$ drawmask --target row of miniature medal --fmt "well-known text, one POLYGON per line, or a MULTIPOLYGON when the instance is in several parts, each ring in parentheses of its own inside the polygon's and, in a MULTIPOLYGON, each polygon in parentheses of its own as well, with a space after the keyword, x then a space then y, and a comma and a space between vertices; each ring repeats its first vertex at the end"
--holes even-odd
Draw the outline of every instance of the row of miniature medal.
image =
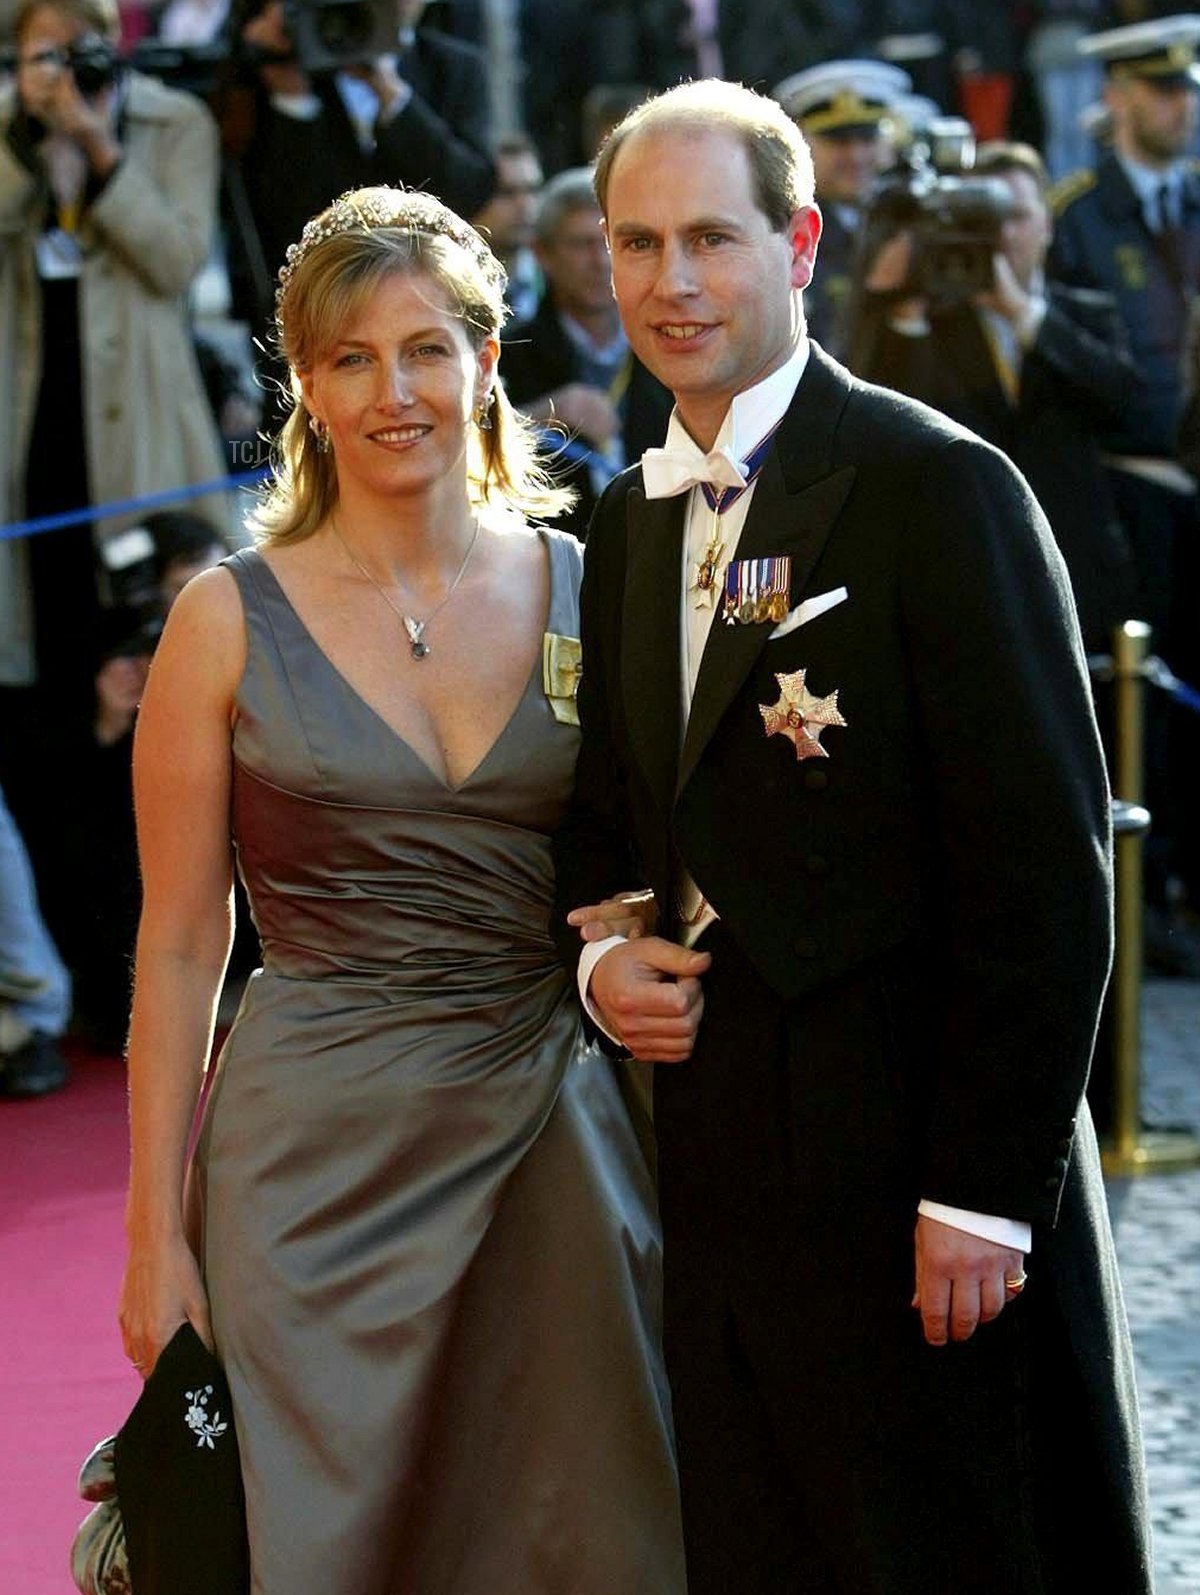
POLYGON ((778 556, 730 561, 722 572, 723 541, 720 537, 719 508, 715 513, 711 538, 695 568, 690 586, 696 597, 696 607, 713 607, 719 587, 723 587, 722 617, 727 624, 781 623, 788 615, 791 578, 791 556, 778 556))

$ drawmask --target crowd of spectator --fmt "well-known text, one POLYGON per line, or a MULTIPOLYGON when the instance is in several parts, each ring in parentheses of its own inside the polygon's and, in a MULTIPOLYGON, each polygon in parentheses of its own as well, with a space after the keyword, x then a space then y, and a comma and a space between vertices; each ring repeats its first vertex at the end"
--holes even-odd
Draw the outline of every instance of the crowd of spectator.
MULTIPOLYGON (((0 378, 10 396, 9 424, 0 430, 0 525, 59 517, 33 535, 0 535, 0 1059, 0 1093, 37 1095, 66 1077, 54 1046, 74 1003, 75 1023, 106 1049, 122 1043, 138 894, 130 793, 130 736, 158 624, 182 578, 242 539, 237 491, 204 489, 241 469, 282 414, 284 371, 272 353, 274 275, 305 220, 345 189, 379 181, 425 186, 488 232, 510 275, 503 372, 512 399, 547 426, 547 452, 580 495, 570 528, 584 537, 589 509, 610 478, 663 436, 671 399, 630 353, 610 294, 606 251, 588 167, 607 128, 646 93, 693 75, 726 75, 777 95, 809 135, 827 228, 807 308, 813 335, 860 373, 934 403, 1011 454, 1043 502, 1069 565, 1088 648, 1102 652, 1113 623, 1143 611, 1176 671, 1196 676, 1195 491, 1200 405, 1176 436, 1195 379, 1200 258, 1200 188, 1187 161, 1197 136, 1192 71, 1123 73, 1081 43, 1100 30, 1141 23, 1154 49, 1168 7, 1135 0, 361 0, 372 44, 357 54, 319 26, 320 0, 26 0, 0 12, 13 57, 0 90, 0 378), (989 291, 939 306, 911 288, 911 240, 902 227, 866 253, 864 219, 906 127, 937 110, 966 118, 983 146, 980 165, 1011 193, 989 291), (193 314, 192 288, 203 270, 228 286, 218 337, 193 314), (156 516, 157 496, 192 486, 199 495, 156 516)), ((1152 793, 1164 817, 1153 905, 1173 917, 1183 895, 1200 902, 1200 872, 1179 814, 1178 792, 1195 777, 1200 733, 1160 710, 1152 717, 1152 793)), ((1173 920, 1168 950, 1179 969, 1200 974, 1200 957, 1173 920)))

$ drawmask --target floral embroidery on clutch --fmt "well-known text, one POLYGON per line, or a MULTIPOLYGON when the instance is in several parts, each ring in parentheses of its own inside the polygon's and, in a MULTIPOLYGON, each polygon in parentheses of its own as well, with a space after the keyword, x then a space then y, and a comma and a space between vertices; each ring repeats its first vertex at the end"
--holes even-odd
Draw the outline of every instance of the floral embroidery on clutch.
POLYGON ((579 726, 576 696, 582 671, 581 643, 578 638, 547 632, 543 640, 543 690, 555 717, 560 723, 579 726))
POLYGON ((212 1385, 206 1385, 201 1389, 186 1392, 188 1406, 185 1420, 189 1428, 197 1437, 197 1446, 215 1450, 214 1439, 227 1431, 228 1423, 222 1420, 220 1412, 216 1410, 210 1415, 207 1409, 209 1399, 213 1392, 212 1385))

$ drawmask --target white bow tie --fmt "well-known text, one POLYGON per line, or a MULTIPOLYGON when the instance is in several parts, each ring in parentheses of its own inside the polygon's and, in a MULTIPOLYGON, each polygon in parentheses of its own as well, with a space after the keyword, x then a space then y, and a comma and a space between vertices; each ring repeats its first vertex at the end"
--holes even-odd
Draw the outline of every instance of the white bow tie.
POLYGON ((709 484, 721 488, 745 488, 746 480, 741 464, 734 456, 729 446, 725 445, 702 456, 695 451, 681 448, 650 448, 642 456, 643 483, 647 498, 655 499, 675 496, 697 485, 709 484))

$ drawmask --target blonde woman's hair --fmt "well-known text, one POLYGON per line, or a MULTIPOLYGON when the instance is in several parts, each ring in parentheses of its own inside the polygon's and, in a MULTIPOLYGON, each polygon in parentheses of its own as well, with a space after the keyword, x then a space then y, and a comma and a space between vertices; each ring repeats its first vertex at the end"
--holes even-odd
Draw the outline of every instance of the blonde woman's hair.
MULTIPOLYGON (((503 297, 505 271, 479 233, 430 195, 398 188, 378 187, 349 192, 308 223, 298 244, 289 247, 276 302, 276 342, 289 367, 292 411, 273 444, 272 477, 248 522, 264 541, 279 545, 301 541, 318 529, 338 503, 336 454, 320 450, 303 403, 300 375, 310 372, 384 280, 396 275, 425 277, 440 292, 450 313, 459 319, 473 351, 499 335, 507 313, 503 297)), ((555 516, 575 500, 537 461, 537 434, 532 422, 512 408, 499 381, 494 382, 488 427, 472 424, 468 439, 468 490, 475 506, 504 508, 531 517, 555 516)))

